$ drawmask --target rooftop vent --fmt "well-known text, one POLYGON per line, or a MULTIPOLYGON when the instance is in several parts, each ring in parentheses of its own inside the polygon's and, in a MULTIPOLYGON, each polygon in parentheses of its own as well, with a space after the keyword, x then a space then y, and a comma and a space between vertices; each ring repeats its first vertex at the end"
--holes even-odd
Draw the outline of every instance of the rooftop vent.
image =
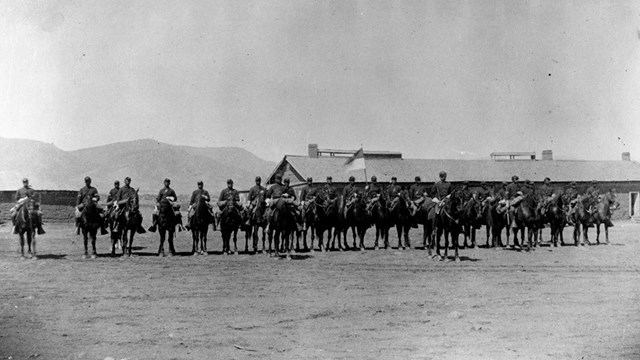
POLYGON ((309 158, 318 158, 319 154, 318 149, 318 144, 309 144, 308 147, 308 154, 309 158))
POLYGON ((553 160, 553 154, 552 150, 543 150, 542 153, 542 160, 553 160))

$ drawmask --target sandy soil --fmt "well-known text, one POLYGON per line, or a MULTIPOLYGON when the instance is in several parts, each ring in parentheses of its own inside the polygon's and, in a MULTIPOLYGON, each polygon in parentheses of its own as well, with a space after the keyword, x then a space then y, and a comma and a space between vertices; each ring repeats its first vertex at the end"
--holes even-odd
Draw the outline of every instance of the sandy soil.
MULTIPOLYGON (((73 234, 72 225, 48 225, 48 233, 38 239, 40 260, 20 260, 17 241, 6 226, 0 229, 0 359, 205 359, 209 358, 338 359, 588 359, 640 359, 640 225, 624 221, 611 230, 612 246, 538 248, 534 253, 490 249, 462 250, 463 262, 431 261, 424 250, 304 253, 290 261, 259 255, 222 256, 188 256, 191 246, 189 233, 179 233, 176 247, 184 256, 157 258, 157 234, 138 235, 134 242, 136 256, 129 258, 102 256, 94 260, 82 260, 82 238, 73 234)), ((221 251, 221 240, 218 232, 210 236, 209 251, 221 251)), ((108 235, 98 239, 98 252, 105 255, 109 250, 108 235)), ((413 230, 414 241, 422 234, 413 230)), ((367 246, 374 245, 368 233, 367 246)))

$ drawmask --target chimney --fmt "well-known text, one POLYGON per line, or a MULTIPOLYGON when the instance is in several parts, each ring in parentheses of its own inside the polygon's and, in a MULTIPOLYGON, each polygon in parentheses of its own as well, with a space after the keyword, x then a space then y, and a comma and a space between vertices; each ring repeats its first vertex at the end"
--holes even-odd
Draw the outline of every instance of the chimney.
POLYGON ((632 160, 630 158, 630 152, 623 152, 622 155, 622 160, 624 161, 628 161, 632 160))
POLYGON ((553 154, 552 150, 543 150, 542 153, 542 160, 553 160, 553 154))
POLYGON ((318 144, 309 144, 308 147, 308 154, 309 158, 317 158, 319 157, 318 148, 318 144))

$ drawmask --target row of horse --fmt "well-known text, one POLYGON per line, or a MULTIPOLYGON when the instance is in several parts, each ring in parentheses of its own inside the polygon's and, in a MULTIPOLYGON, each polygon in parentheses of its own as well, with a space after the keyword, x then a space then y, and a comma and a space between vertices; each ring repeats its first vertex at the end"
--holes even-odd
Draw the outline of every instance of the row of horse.
MULTIPOLYGON (((293 251, 303 249, 316 250, 326 251, 333 249, 364 249, 365 234, 370 227, 375 227, 374 248, 390 248, 389 233, 392 228, 396 228, 398 249, 412 248, 409 230, 422 224, 422 245, 434 258, 447 259, 450 241, 454 252, 454 260, 459 260, 459 237, 464 236, 464 247, 477 247, 476 230, 485 225, 487 247, 509 246, 512 234, 514 246, 521 247, 520 240, 526 250, 536 247, 541 239, 541 229, 548 225, 553 245, 563 244, 562 232, 567 223, 568 206, 561 197, 555 198, 542 214, 532 198, 526 197, 515 206, 502 210, 498 202, 480 201, 476 196, 464 201, 458 196, 449 196, 438 204, 428 198, 417 208, 412 211, 411 202, 405 194, 391 199, 382 199, 371 203, 359 193, 348 199, 330 199, 322 194, 307 202, 303 212, 301 206, 286 198, 272 199, 269 204, 261 193, 252 206, 244 208, 231 200, 213 215, 203 197, 196 205, 188 225, 192 234, 192 254, 207 254, 207 238, 210 225, 220 230, 223 243, 223 253, 237 253, 237 233, 242 230, 245 235, 245 251, 249 251, 249 243, 253 244, 253 251, 288 255, 293 251), (352 236, 352 247, 347 242, 349 230, 352 236), (501 241, 503 231, 506 235, 506 242, 501 241), (444 246, 441 240, 444 234, 444 246)), ((119 244, 124 255, 132 255, 134 234, 141 228, 142 220, 136 201, 133 197, 116 212, 111 212, 107 220, 111 236, 111 251, 113 255, 119 244)), ((596 226, 599 244, 600 224, 604 224, 607 244, 612 204, 604 197, 594 208, 586 198, 578 198, 570 219, 574 224, 574 244, 588 243, 588 227, 596 226)), ((158 255, 165 255, 165 241, 168 242, 169 255, 175 254, 174 236, 182 221, 170 200, 163 200, 158 207, 157 227, 160 239, 158 255)), ((96 236, 104 221, 96 203, 89 203, 85 207, 78 222, 84 239, 85 258, 88 254, 88 245, 91 240, 92 258, 96 256, 96 236)), ((30 220, 35 215, 28 203, 23 206, 16 219, 23 256, 26 237, 29 257, 35 256, 35 232, 30 220)))

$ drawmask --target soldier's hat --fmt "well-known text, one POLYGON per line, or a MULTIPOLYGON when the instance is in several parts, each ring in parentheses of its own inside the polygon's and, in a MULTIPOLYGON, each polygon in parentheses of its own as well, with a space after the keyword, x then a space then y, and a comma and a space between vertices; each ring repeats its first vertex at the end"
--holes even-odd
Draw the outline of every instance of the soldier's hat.
POLYGON ((355 181, 355 177, 354 176, 350 176, 348 180, 351 181, 355 181))
POLYGON ((331 176, 327 176, 326 180, 332 180, 332 177, 331 176))
POLYGON ((261 181, 261 177, 260 176, 256 176, 255 181, 261 181))
POLYGON ((398 177, 394 176, 390 179, 393 180, 397 180, 397 178, 398 177))
POLYGON ((164 181, 165 182, 170 182, 170 179, 169 178, 165 178, 164 181))
POLYGON ((91 181, 91 178, 88 176, 87 175, 84 179, 85 182, 90 181, 91 181))
POLYGON ((574 187, 578 184, 574 181, 569 184, 574 187))
POLYGON ((414 180, 418 182, 422 181, 421 180, 420 176, 416 176, 414 180))
POLYGON ((439 176, 445 176, 448 174, 444 171, 440 171, 439 174, 439 176))
POLYGON ((517 175, 513 175, 512 177, 512 181, 516 181, 520 179, 519 178, 517 175))
POLYGON ((372 176, 371 179, 371 181, 377 181, 377 177, 376 176, 372 176))
POLYGON ((28 181, 28 178, 23 178, 22 181, 24 183, 28 183, 29 179, 28 181))
POLYGON ((114 183, 114 185, 119 185, 120 184, 119 180, 115 180, 114 183))
POLYGON ((545 181, 550 181, 550 178, 549 177, 545 177, 544 180, 545 181))
POLYGON ((591 183, 593 184, 597 184, 597 180, 592 180, 591 183))
POLYGON ((228 179, 227 182, 227 184, 233 184, 233 180, 232 179, 228 179))
POLYGON ((131 181, 131 178, 129 177, 125 177, 125 182, 126 180, 131 181))
POLYGON ((313 181, 312 177, 307 177, 306 181, 307 179, 307 182, 312 182, 313 181))
POLYGON ((201 180, 200 179, 197 183, 197 185, 203 185, 203 181, 201 180))

